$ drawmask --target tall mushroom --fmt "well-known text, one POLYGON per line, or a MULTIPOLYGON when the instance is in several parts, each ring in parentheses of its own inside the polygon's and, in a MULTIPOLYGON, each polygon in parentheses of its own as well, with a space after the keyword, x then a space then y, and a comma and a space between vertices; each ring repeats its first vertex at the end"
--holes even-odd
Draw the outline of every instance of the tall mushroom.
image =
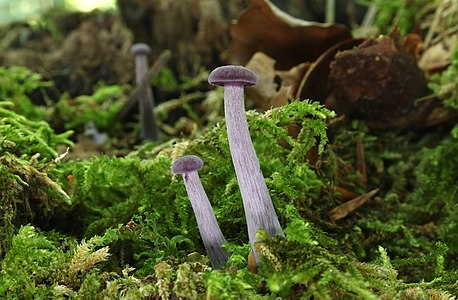
MULTIPOLYGON (((154 141, 158 141, 158 133, 157 126, 155 122, 153 111, 154 107, 154 100, 151 88, 147 87, 144 92, 139 101, 139 105, 140 123, 141 131, 140 135, 141 139, 144 139, 154 141)), ((130 52, 134 55, 135 59, 135 67, 136 83, 139 84, 147 72, 148 68, 148 60, 147 56, 151 53, 151 48, 146 44, 142 43, 138 43, 131 46, 130 52)))
POLYGON ((218 224, 211 205, 200 180, 197 170, 201 169, 203 165, 203 161, 198 157, 194 155, 187 155, 175 160, 172 165, 172 172, 176 174, 182 174, 185 186, 195 215, 202 240, 211 262, 213 268, 218 269, 222 267, 227 262, 228 256, 227 252, 220 246, 226 242, 218 224))
POLYGON ((244 87, 249 86, 254 86, 257 82, 257 77, 255 73, 241 66, 223 66, 215 69, 210 73, 208 80, 210 84, 224 87, 224 106, 229 145, 233 163, 242 197, 246 218, 250 243, 255 255, 257 265, 260 261, 259 256, 255 250, 254 245, 256 238, 256 232, 260 229, 266 230, 270 236, 280 235, 284 236, 262 173, 260 167, 250 135, 248 125, 246 118, 244 102, 244 87))

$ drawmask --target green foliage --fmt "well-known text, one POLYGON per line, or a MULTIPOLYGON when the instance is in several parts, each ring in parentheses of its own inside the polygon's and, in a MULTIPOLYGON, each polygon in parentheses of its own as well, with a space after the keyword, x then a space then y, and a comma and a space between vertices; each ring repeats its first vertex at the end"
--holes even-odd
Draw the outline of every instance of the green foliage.
MULTIPOLYGON (((437 229, 434 224, 436 218, 427 213, 428 198, 424 197, 412 198, 412 192, 417 183, 416 171, 424 157, 423 148, 437 146, 437 142, 447 136, 447 132, 431 131, 418 133, 412 132, 398 132, 392 131, 372 133, 362 122, 352 122, 333 131, 330 146, 326 149, 322 162, 324 174, 335 186, 345 188, 360 195, 376 188, 380 189, 378 194, 348 217, 337 222, 337 226, 322 221, 323 217, 317 220, 313 219, 313 223, 338 234, 340 247, 348 249, 361 261, 370 261, 379 255, 377 249, 380 244, 395 257, 400 258, 416 257, 433 250, 438 237, 437 229), (358 172, 357 165, 363 163, 366 168, 367 180, 358 172), (364 151, 364 157, 358 156, 358 146, 364 151)), ((336 197, 335 190, 325 190, 324 199, 315 209, 328 211, 349 200, 336 197)), ((412 281, 421 280, 431 267, 431 262, 400 270, 402 275, 412 281)))
POLYGON ((65 129, 71 129, 80 128, 92 121, 99 130, 114 133, 122 126, 117 122, 116 117, 122 106, 121 98, 125 96, 127 90, 125 86, 116 85, 108 86, 101 84, 92 95, 84 95, 71 99, 65 94, 54 107, 52 118, 60 121, 65 129))
POLYGON ((73 239, 52 232, 46 233, 40 233, 32 226, 22 226, 13 240, 12 247, 3 260, 0 275, 0 296, 4 299, 48 299, 69 297, 75 299, 141 299, 153 293, 155 289, 152 285, 147 284, 130 274, 133 270, 125 267, 120 274, 112 272, 101 272, 95 267, 108 258, 108 247, 101 247, 105 242, 103 237, 94 237, 77 245, 73 239))
POLYGON ((153 79, 152 84, 153 86, 165 89, 167 91, 177 91, 179 88, 179 83, 172 71, 172 70, 166 67, 162 68, 159 74, 153 79))
POLYGON ((424 149, 423 158, 416 170, 417 180, 416 190, 412 197, 418 201, 426 199, 429 201, 417 205, 422 205, 422 209, 432 214, 436 214, 443 210, 445 205, 452 205, 456 200, 458 190, 456 168, 458 161, 456 154, 458 150, 458 145, 456 140, 452 139, 432 149, 424 149))
POLYGON ((378 9, 375 25, 380 29, 381 33, 385 34, 389 34, 395 27, 399 27, 402 36, 412 32, 419 24, 421 17, 423 17, 422 10, 430 1, 426 0, 413 0, 409 1, 401 0, 391 0, 389 1, 377 0, 371 1, 363 1, 376 5, 378 9))
POLYGON ((59 272, 69 259, 69 255, 64 253, 61 245, 71 245, 75 243, 67 239, 65 243, 56 235, 50 238, 58 238, 53 241, 44 235, 38 234, 33 226, 24 226, 19 230, 18 235, 13 238, 12 247, 5 257, 2 263, 2 269, 0 275, 0 295, 2 298, 17 299, 44 299, 53 297, 53 288, 62 280, 63 274, 59 272), (47 285, 42 283, 47 281, 47 285))
POLYGON ((170 68, 164 67, 156 77, 152 81, 152 85, 157 88, 165 92, 183 92, 190 89, 194 88, 198 85, 202 83, 207 81, 209 73, 207 69, 200 69, 198 75, 191 77, 185 76, 181 76, 177 77, 170 68))
POLYGON ((286 238, 269 238, 265 232, 259 231, 256 247, 265 262, 262 266, 259 275, 267 278, 267 286, 273 294, 288 299, 407 299, 403 296, 415 290, 418 296, 408 299, 435 299, 433 296, 446 298, 449 294, 436 288, 436 280, 449 275, 445 272, 443 263, 444 255, 447 250, 443 244, 438 243, 435 250, 423 257, 409 260, 396 260, 396 266, 422 264, 432 261, 436 266, 436 277, 426 281, 420 281, 416 283, 406 283, 398 278, 398 272, 391 260, 385 248, 379 247, 379 255, 373 263, 358 263, 353 257, 343 254, 335 241, 327 236, 320 230, 310 223, 301 218, 293 206, 288 206, 287 211, 288 224, 285 230, 286 238), (429 297, 421 298, 421 294, 429 297))
POLYGON ((0 256, 9 249, 12 237, 16 233, 16 229, 22 224, 34 220, 42 222, 46 222, 49 217, 50 212, 57 207, 65 204, 69 204, 69 197, 58 184, 48 177, 46 173, 37 169, 36 162, 17 158, 13 155, 6 153, 0 157, 0 182, 3 182, 0 186, 0 211, 1 219, 0 236, 1 240, 0 245, 0 256), (34 217, 36 213, 39 217, 34 217))
POLYGON ((269 238, 264 231, 257 234, 258 241, 255 246, 265 262, 259 274, 267 277, 267 286, 270 290, 283 298, 292 299, 349 299, 353 298, 370 299, 377 299, 376 294, 372 292, 370 284, 360 271, 355 268, 355 263, 352 258, 339 254, 334 247, 335 243, 312 225, 301 218, 293 206, 288 206, 287 211, 289 222, 285 230, 286 238, 269 238))
POLYGON ((12 238, 20 224, 30 222, 34 219, 43 222, 47 219, 49 214, 55 207, 69 202, 69 198, 58 184, 48 177, 46 170, 47 164, 50 164, 52 159, 56 159, 58 154, 56 150, 58 145, 73 145, 68 138, 71 132, 56 134, 46 122, 29 120, 9 109, 14 105, 10 102, 0 100, 0 222, 0 258, 10 246, 12 238))
MULTIPOLYGON (((14 237, 19 222, 11 222, 10 228, 2 234, 15 242, 6 254, 0 279, 5 295, 29 295, 10 279, 18 276, 26 289, 49 298, 123 298, 140 299, 148 297, 199 299, 300 299, 424 299, 448 296, 441 289, 452 292, 458 276, 448 266, 454 245, 450 240, 437 243, 438 231, 425 225, 432 217, 418 205, 417 199, 407 197, 415 179, 414 169, 418 170, 418 180, 429 167, 430 154, 419 151, 436 135, 426 134, 422 137, 392 132, 374 135, 361 123, 353 123, 341 131, 335 130, 331 147, 323 147, 328 143, 325 120, 335 115, 317 103, 305 101, 295 101, 265 113, 247 112, 248 123, 260 164, 286 236, 271 238, 259 231, 256 248, 263 260, 257 274, 249 273, 247 260, 249 248, 242 202, 231 160, 224 120, 194 139, 164 144, 153 149, 147 148, 122 158, 104 156, 87 160, 45 164, 31 158, 24 163, 24 171, 34 165, 59 181, 53 186, 69 193, 70 200, 64 208, 48 205, 50 216, 59 221, 53 224, 58 230, 86 238, 80 242, 52 233, 40 233, 26 226, 14 237), (225 247, 231 255, 224 269, 219 271, 210 268, 193 213, 181 176, 170 174, 172 160, 187 154, 199 155, 203 160, 204 166, 199 173, 223 232, 229 242, 225 247), (356 214, 334 223, 328 220, 328 211, 341 203, 333 189, 333 184, 343 184, 361 193, 374 186, 384 190, 370 206, 360 208, 356 214), (45 278, 27 277, 30 268, 20 274, 10 266, 24 255, 24 248, 18 241, 27 241, 32 249, 49 251, 42 260, 30 265, 45 278), (366 187, 353 165, 357 159, 355 147, 357 141, 365 146, 369 176, 366 187), (321 153, 321 159, 312 167, 312 152, 321 153), (52 267, 59 271, 46 278, 52 267), (382 203, 383 209, 374 209, 382 203)), ((30 186, 30 179, 1 164, 0 176, 16 189, 0 190, 10 198, 22 198, 22 192, 30 186)), ((437 154, 436 159, 441 162, 433 167, 441 168, 444 156, 454 166, 452 155, 455 148, 437 154)), ((58 190, 50 187, 48 198, 55 202, 58 190)), ((453 213, 447 211, 448 225, 453 224, 453 213)), ((437 213, 446 214, 439 203, 434 206, 437 213)), ((2 149, 12 149, 16 144, 5 142, 2 149)), ((423 192, 418 194, 418 201, 427 197, 423 192)))
POLYGON ((446 70, 439 74, 435 74, 432 76, 428 86, 434 93, 441 100, 445 106, 449 107, 455 110, 458 110, 458 80, 457 82, 458 74, 458 42, 452 53, 451 58, 451 63, 446 70))
POLYGON ((12 153, 19 157, 25 157, 30 158, 38 154, 40 159, 49 160, 56 158, 58 154, 56 150, 58 145, 65 145, 72 146, 73 144, 68 138, 73 132, 69 131, 60 134, 56 134, 46 121, 33 121, 23 117, 10 109, 14 105, 10 102, 0 101, 0 154, 7 152, 12 153))
MULTIPOLYGON (((222 122, 197 139, 176 144, 173 148, 165 148, 151 159, 144 159, 134 156, 119 158, 102 157, 84 161, 63 163, 51 166, 50 171, 70 192, 73 210, 63 213, 66 218, 78 221, 81 227, 72 229, 87 237, 104 232, 106 228, 114 228, 104 233, 112 236, 113 257, 118 257, 122 250, 124 258, 138 269, 137 274, 145 276, 157 269, 157 262, 173 258, 171 279, 160 282, 169 282, 170 292, 188 294, 193 290, 183 280, 182 272, 199 272, 188 266, 189 254, 195 251, 205 253, 185 188, 180 177, 171 175, 170 168, 172 160, 188 153, 200 155, 206 164, 201 171, 201 177, 221 226, 228 239, 233 241, 231 262, 246 269, 247 241, 246 231, 240 232, 245 225, 242 203, 230 157, 225 126, 222 122), (73 176, 72 184, 68 185, 67 175, 73 176), (243 249, 237 250, 237 243, 246 244, 243 249), (127 249, 121 245, 130 245, 127 249)), ((296 101, 287 106, 273 110, 263 115, 251 112, 247 114, 257 153, 269 153, 269 156, 260 155, 260 161, 277 208, 281 212, 287 204, 305 202, 309 199, 319 197, 321 185, 314 171, 310 168, 306 156, 316 141, 321 149, 326 141, 324 119, 334 114, 315 103, 296 101), (300 129, 297 137, 291 137, 287 135, 288 118, 300 129), (280 145, 279 140, 285 140, 287 145, 280 145), (301 161, 295 161, 294 157, 301 157, 301 161)), ((251 276, 241 274, 235 279, 227 279, 248 289, 247 294, 255 295, 256 289, 250 289, 245 281, 251 276)), ((204 280, 201 275, 195 275, 197 284, 204 293, 203 280, 211 285, 211 276, 204 280)), ((143 156, 148 157, 148 153, 144 151, 143 156)), ((206 256, 204 264, 209 264, 206 256)))
POLYGON ((46 115, 46 107, 34 105, 29 97, 29 94, 35 91, 51 86, 51 82, 45 81, 41 75, 23 67, 17 66, 13 66, 8 68, 4 67, 0 67, 0 101, 9 101, 14 104, 11 107, 14 111, 26 118, 32 120, 43 120, 46 115))
POLYGON ((269 295, 262 295, 260 287, 263 287, 263 279, 261 276, 251 273, 246 268, 244 269, 236 270, 235 273, 231 272, 222 272, 213 270, 204 274, 205 285, 206 289, 206 294, 208 298, 227 299, 269 299, 269 295))
MULTIPOLYGON (((458 150, 458 144, 454 138, 432 149, 425 150, 423 159, 416 170, 417 180, 416 188, 412 196, 415 203, 419 206, 429 215, 431 219, 438 219, 439 227, 439 235, 442 241, 446 243, 449 248, 449 253, 454 256, 458 253, 458 240, 455 235, 456 228, 458 228, 457 218, 458 214, 458 203, 457 205, 458 189, 456 169, 458 165, 458 160, 456 154, 458 150)), ((453 263, 456 267, 457 260, 453 258, 453 263)))

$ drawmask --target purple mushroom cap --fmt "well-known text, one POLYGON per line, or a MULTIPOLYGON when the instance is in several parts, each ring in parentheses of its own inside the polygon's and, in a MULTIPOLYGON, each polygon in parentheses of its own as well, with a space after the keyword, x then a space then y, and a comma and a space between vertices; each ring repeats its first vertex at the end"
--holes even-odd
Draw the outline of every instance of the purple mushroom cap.
POLYGON ((241 66, 236 66, 231 65, 219 67, 213 70, 210 74, 208 78, 208 82, 213 85, 219 86, 223 86, 227 84, 240 84, 244 86, 253 86, 257 84, 257 75, 252 71, 248 69, 241 66))
POLYGON ((147 44, 143 43, 136 43, 138 44, 134 44, 130 49, 130 52, 134 55, 139 55, 143 54, 147 55, 151 54, 151 49, 147 44))
POLYGON ((178 174, 185 174, 191 172, 196 171, 202 168, 203 166, 203 161, 198 157, 194 155, 188 155, 181 157, 174 161, 171 169, 173 173, 178 174))

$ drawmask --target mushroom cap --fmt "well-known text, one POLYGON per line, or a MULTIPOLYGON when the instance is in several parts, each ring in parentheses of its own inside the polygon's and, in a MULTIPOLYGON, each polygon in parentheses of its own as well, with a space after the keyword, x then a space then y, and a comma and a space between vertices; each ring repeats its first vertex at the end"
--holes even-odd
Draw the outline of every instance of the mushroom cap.
POLYGON ((171 169, 173 173, 178 174, 183 174, 192 172, 201 169, 203 165, 203 161, 197 156, 193 155, 187 155, 177 159, 173 162, 172 167, 171 169))
POLYGON ((151 49, 147 44, 143 43, 137 43, 133 45, 132 45, 130 49, 130 53, 134 55, 146 54, 145 55, 151 54, 151 49))
POLYGON ((227 65, 229 66, 222 66, 215 69, 211 72, 208 78, 208 82, 213 85, 219 86, 223 86, 227 84, 241 84, 244 86, 252 86, 257 84, 257 75, 252 71, 242 66, 227 65))

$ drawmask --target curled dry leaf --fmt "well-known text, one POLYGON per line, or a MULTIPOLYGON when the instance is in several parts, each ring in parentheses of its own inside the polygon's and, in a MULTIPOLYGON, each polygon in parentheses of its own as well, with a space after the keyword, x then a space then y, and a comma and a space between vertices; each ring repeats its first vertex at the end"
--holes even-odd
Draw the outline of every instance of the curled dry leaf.
POLYGON ((426 72, 430 74, 442 71, 446 69, 451 62, 451 54, 454 48, 458 41, 458 36, 451 36, 425 50, 419 62, 419 67, 426 72))
POLYGON ((349 30, 343 26, 339 25, 333 25, 310 22, 295 18, 281 11, 268 0, 253 0, 251 5, 239 18, 231 27, 230 33, 232 38, 229 57, 230 63, 240 65, 245 65, 256 52, 261 51, 276 60, 275 68, 278 70, 287 70, 295 66, 305 62, 313 62, 326 50, 336 44, 344 40, 352 38, 349 30))
POLYGON ((349 39, 339 43, 330 48, 321 55, 316 61, 312 63, 303 77, 299 86, 296 92, 295 98, 304 99, 310 99, 324 102, 328 94, 328 79, 330 72, 330 64, 334 59, 336 54, 340 51, 348 50, 358 45, 364 41, 364 39, 349 39))
POLYGON ((246 66, 249 69, 258 74, 258 84, 250 89, 247 89, 247 93, 253 101, 256 107, 265 110, 281 106, 287 103, 289 99, 294 98, 298 85, 308 66, 308 64, 301 64, 287 71, 275 71, 275 60, 264 53, 260 52, 256 52, 246 66))

